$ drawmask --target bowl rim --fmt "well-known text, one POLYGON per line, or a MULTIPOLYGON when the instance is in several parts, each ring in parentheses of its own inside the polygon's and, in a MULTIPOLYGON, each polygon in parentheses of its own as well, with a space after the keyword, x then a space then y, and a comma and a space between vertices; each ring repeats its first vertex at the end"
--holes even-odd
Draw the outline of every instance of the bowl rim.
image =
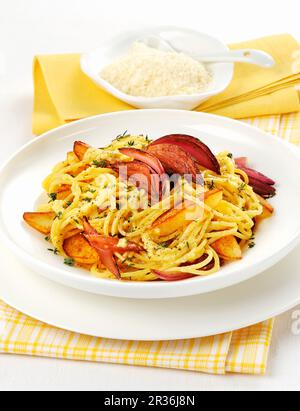
MULTIPOLYGON (((125 93, 118 89, 101 77, 100 73, 96 73, 91 67, 89 63, 89 58, 97 53, 104 48, 108 48, 107 43, 103 43, 103 47, 99 47, 95 49, 83 53, 80 58, 80 65, 83 72, 97 85, 106 91, 123 101, 130 101, 133 103, 140 104, 143 102, 150 104, 156 104, 164 102, 182 101, 190 102, 218 95, 224 91, 231 83, 233 79, 235 63, 218 63, 226 65, 228 72, 228 80, 224 81, 224 85, 217 88, 206 90, 200 93, 189 95, 183 95, 185 94, 170 96, 151 97, 135 96, 125 93)), ((228 46, 218 38, 209 34, 192 29, 176 26, 154 26, 140 30, 134 30, 128 31, 120 35, 116 36, 109 41, 111 45, 120 43, 126 37, 132 36, 136 35, 138 39, 139 33, 149 33, 152 31, 161 31, 174 30, 181 31, 206 38, 218 43, 222 47, 225 52, 230 50, 228 46)))
MULTIPOLYGON (((0 239, 27 265, 34 267, 34 271, 39 271, 41 275, 47 276, 47 272, 51 271, 51 278, 60 278, 62 284, 64 278, 78 285, 73 287, 93 293, 93 289, 96 284, 98 288, 103 285, 103 292, 94 292, 97 294, 116 296, 124 298, 140 298, 145 299, 150 298, 173 298, 198 294, 203 294, 231 286, 237 284, 263 272, 274 265, 282 259, 300 243, 300 226, 298 231, 294 233, 284 246, 279 247, 263 261, 258 261, 253 265, 249 269, 247 276, 240 281, 236 281, 235 276, 240 273, 240 267, 232 268, 230 275, 232 281, 226 281, 227 285, 217 287, 213 286, 215 276, 205 277, 206 286, 202 292, 194 292, 193 287, 190 285, 202 280, 197 277, 191 279, 175 282, 142 282, 118 281, 96 278, 89 276, 74 276, 73 271, 67 267, 58 268, 46 262, 37 259, 24 250, 17 244, 5 233, 0 230, 0 239), (156 290, 164 293, 168 289, 170 296, 160 295, 148 297, 128 297, 128 294, 122 296, 123 292, 130 291, 135 295, 137 290, 142 290, 150 293, 156 290), (179 289, 183 290, 175 295, 171 295, 172 291, 179 289)), ((67 124, 50 131, 32 140, 23 146, 6 161, 0 168, 0 177, 4 173, 7 167, 25 150, 33 146, 40 141, 49 139, 53 133, 63 132, 80 125, 88 124, 102 118, 112 118, 122 115, 127 115, 131 116, 155 113, 157 114, 166 113, 188 115, 186 110, 158 109, 142 110, 124 111, 99 115, 90 117, 67 124)), ((192 116, 204 116, 208 118, 220 120, 226 123, 231 124, 235 123, 250 131, 257 128, 241 122, 213 114, 193 112, 188 112, 192 116)), ((289 150, 300 159, 300 151, 289 143, 281 139, 275 139, 276 143, 289 150)), ((267 139, 274 141, 274 137, 269 134, 257 129, 267 139)))

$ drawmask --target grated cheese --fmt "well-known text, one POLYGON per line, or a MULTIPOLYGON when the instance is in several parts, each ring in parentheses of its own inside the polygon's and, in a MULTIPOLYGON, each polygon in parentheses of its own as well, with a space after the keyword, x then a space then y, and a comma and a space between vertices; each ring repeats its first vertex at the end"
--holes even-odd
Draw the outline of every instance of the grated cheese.
POLYGON ((188 56, 182 53, 170 52, 166 52, 149 47, 143 43, 139 42, 134 44, 129 53, 105 68, 100 74, 102 78, 121 91, 132 96, 147 97, 176 96, 174 95, 191 95, 201 93, 207 89, 212 79, 212 75, 204 65, 188 56))

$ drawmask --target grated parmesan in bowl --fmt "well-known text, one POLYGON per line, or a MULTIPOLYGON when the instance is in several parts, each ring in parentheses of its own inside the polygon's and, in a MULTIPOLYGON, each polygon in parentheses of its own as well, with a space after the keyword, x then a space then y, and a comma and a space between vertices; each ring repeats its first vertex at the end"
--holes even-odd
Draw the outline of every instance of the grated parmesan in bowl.
POLYGON ((182 53, 172 52, 167 52, 152 48, 141 42, 136 42, 128 53, 103 69, 100 74, 102 78, 117 89, 128 95, 139 97, 146 97, 150 98, 157 97, 186 95, 188 96, 202 93, 208 89, 213 77, 209 70, 201 63, 182 53))

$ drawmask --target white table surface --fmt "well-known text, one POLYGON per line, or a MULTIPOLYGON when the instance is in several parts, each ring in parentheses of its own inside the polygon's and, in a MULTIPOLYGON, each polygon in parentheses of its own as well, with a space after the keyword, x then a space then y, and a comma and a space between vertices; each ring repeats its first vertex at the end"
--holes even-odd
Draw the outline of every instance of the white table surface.
MULTIPOLYGON (((151 24, 174 24, 193 28, 216 35, 228 42, 232 42, 275 33, 290 32, 300 39, 299 18, 294 0, 287 0, 283 3, 255 0, 244 2, 236 0, 186 0, 182 3, 171 0, 153 0, 149 2, 138 0, 11 0, 1 2, 0 25, 0 136, 1 140, 0 163, 11 153, 31 138, 32 83, 31 76, 32 57, 38 53, 78 52, 98 46, 101 41, 122 31, 151 24)), ((300 336, 292 334, 292 311, 277 319, 271 350, 268 373, 265 377, 237 376, 216 377, 196 373, 176 371, 102 364, 80 363, 69 361, 0 355, 0 390, 185 390, 300 390, 300 336)))

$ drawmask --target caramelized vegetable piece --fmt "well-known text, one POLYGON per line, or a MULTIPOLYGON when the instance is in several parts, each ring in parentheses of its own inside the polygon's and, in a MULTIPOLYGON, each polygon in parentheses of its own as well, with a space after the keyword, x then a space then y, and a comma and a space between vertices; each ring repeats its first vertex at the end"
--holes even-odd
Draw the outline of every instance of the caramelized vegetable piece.
POLYGON ((208 146, 203 143, 198 139, 194 137, 187 135, 177 134, 173 134, 161 138, 153 142, 150 146, 154 146, 160 144, 168 144, 175 145, 181 148, 186 152, 192 156, 201 166, 208 169, 220 174, 220 166, 217 159, 208 146))
POLYGON ((122 253, 129 252, 142 252, 143 248, 136 244, 129 241, 124 247, 118 245, 120 241, 118 238, 100 235, 97 231, 93 229, 93 228, 85 218, 84 220, 84 234, 87 239, 91 242, 96 249, 110 249, 114 252, 122 253))
POLYGON ((99 256, 97 252, 94 248, 90 246, 89 242, 86 240, 82 234, 77 234, 69 238, 65 239, 63 246, 65 253, 77 263, 79 264, 90 265, 97 264, 99 260, 99 256))
POLYGON ((80 161, 82 161, 87 151, 90 147, 89 145, 85 143, 80 141, 76 141, 74 144, 73 150, 76 156, 77 156, 80 161))
POLYGON ((148 152, 152 154, 159 159, 163 166, 167 174, 192 175, 195 180, 200 173, 199 168, 196 162, 193 157, 181 148, 175 145, 165 144, 157 144, 149 147, 148 152))
POLYGON ((161 175, 165 174, 165 172, 164 168, 158 158, 157 158, 153 155, 144 151, 132 148, 122 148, 118 150, 123 154, 133 159, 141 162, 146 164, 154 170, 157 174, 161 175))
POLYGON ((66 240, 77 235, 82 233, 81 230, 75 228, 73 229, 66 234, 64 236, 64 240, 66 240))
POLYGON ((56 214, 52 212, 43 213, 35 212, 28 212, 24 213, 23 217, 26 223, 33 228, 41 233, 46 235, 50 233, 53 222, 56 216, 56 214))
POLYGON ((97 233, 89 223, 87 219, 84 219, 84 236, 88 241, 91 247, 93 247, 98 253, 102 263, 117 279, 121 279, 121 275, 114 253, 137 252, 143 251, 143 249, 137 245, 133 243, 129 243, 124 247, 119 247, 119 239, 116 238, 103 236, 97 233))
MULTIPOLYGON (((178 230, 183 228, 189 224, 193 221, 200 220, 204 221, 207 217, 207 213, 205 209, 199 205, 194 204, 190 202, 191 203, 186 203, 186 207, 182 209, 173 209, 169 211, 162 215, 159 219, 155 221, 150 230, 150 235, 157 237, 166 237, 174 233, 178 230)), ((223 197, 223 190, 213 190, 206 193, 204 201, 209 207, 214 208, 222 201, 223 197)))
POLYGON ((260 202, 263 207, 263 212, 261 216, 256 217, 256 222, 259 222, 266 219, 271 218, 274 213, 274 209, 272 205, 262 197, 258 195, 257 196, 260 202))
POLYGON ((233 236, 227 236, 218 240, 212 244, 212 246, 219 256, 221 258, 224 260, 230 261, 234 260, 238 260, 242 259, 242 251, 240 246, 238 243, 237 239, 233 236))
POLYGON ((70 186, 68 185, 63 185, 57 189, 56 192, 57 196, 57 200, 64 200, 71 195, 72 192, 70 186))
POLYGON ((142 189, 146 191, 150 195, 160 195, 160 183, 158 178, 157 180, 158 175, 154 172, 152 168, 146 164, 138 161, 134 161, 132 162, 120 162, 112 164, 111 167, 116 172, 120 173, 120 169, 126 167, 127 173, 127 177, 131 179, 132 184, 136 185, 138 189, 142 189), (135 177, 133 180, 133 176, 135 177))
POLYGON ((207 217, 207 213, 202 206, 192 204, 188 205, 183 209, 173 209, 169 211, 162 215, 159 219, 155 221, 150 230, 150 235, 157 238, 160 237, 166 237, 176 232, 177 230, 185 228, 188 225, 193 221, 200 220, 204 221, 207 217))

